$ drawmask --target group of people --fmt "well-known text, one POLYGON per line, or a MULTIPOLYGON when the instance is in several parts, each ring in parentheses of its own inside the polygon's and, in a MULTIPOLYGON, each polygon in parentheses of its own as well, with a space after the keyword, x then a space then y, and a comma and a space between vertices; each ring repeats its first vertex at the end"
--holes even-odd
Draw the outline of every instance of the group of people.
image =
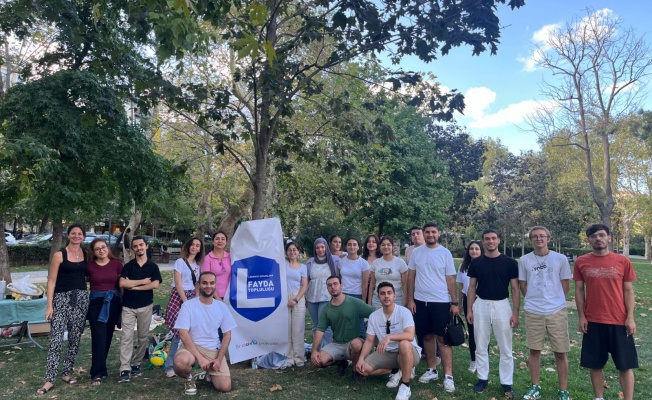
MULTIPOLYGON (((472 390, 481 393, 489 383, 489 342, 492 331, 500 350, 499 375, 502 388, 507 398, 514 398, 513 379, 512 331, 519 326, 521 293, 525 300, 524 311, 531 383, 522 399, 541 399, 540 358, 546 335, 554 353, 559 383, 557 398, 569 400, 567 354, 570 350, 566 296, 570 288, 570 279, 575 280, 575 299, 579 316, 579 327, 583 334, 581 366, 589 369, 596 399, 603 399, 604 366, 610 353, 619 372, 624 399, 633 400, 634 384, 633 368, 639 367, 634 341, 634 269, 627 258, 609 251, 610 233, 608 226, 596 224, 585 230, 593 251, 576 259, 573 273, 566 257, 547 248, 552 235, 544 226, 535 226, 528 233, 535 250, 517 261, 499 252, 500 236, 494 229, 484 231, 481 240, 469 242, 458 272, 455 267, 451 252, 439 243, 440 226, 428 222, 422 227, 412 227, 410 235, 414 244, 406 250, 407 263, 394 255, 394 239, 386 237, 367 236, 360 256, 360 243, 354 237, 346 240, 343 253, 339 236, 314 241, 313 256, 303 265, 299 260, 301 249, 294 241, 285 245, 289 335, 286 365, 301 367, 306 362, 304 345, 306 308, 312 320, 313 340, 310 362, 318 368, 336 364, 343 376, 350 361, 354 380, 365 376, 388 375, 387 387, 398 388, 396 400, 408 400, 411 395, 410 382, 424 351, 427 369, 418 379, 423 384, 439 379, 437 368, 441 361, 444 391, 454 392, 453 351, 445 342, 445 329, 451 317, 464 313, 469 331, 470 370, 479 377, 472 390)), ((107 375, 106 361, 115 324, 122 318, 120 383, 142 374, 140 368, 148 343, 154 290, 162 281, 157 265, 146 258, 147 243, 137 236, 130 243, 136 258, 124 266, 111 256, 107 242, 97 238, 90 244, 92 254, 88 259, 80 247, 85 234, 80 225, 68 228, 68 246, 54 256, 50 268, 46 317, 53 322, 48 353, 46 380, 38 394, 47 393, 55 383, 64 329, 68 331, 69 350, 63 365, 63 382, 76 383, 71 374, 86 316, 90 322, 92 341, 91 379, 98 386, 107 375), (138 326, 138 348, 133 354, 133 327, 138 326), (90 283, 90 295, 86 289, 86 278, 90 283)), ((165 376, 184 378, 185 394, 196 395, 196 379, 207 379, 219 392, 232 390, 226 352, 235 322, 223 301, 231 272, 231 259, 225 249, 227 238, 223 231, 213 235, 213 250, 204 256, 203 241, 195 237, 183 245, 181 258, 176 261, 166 321, 174 336, 165 367, 165 376), (193 365, 200 365, 202 374, 192 374, 193 365)))

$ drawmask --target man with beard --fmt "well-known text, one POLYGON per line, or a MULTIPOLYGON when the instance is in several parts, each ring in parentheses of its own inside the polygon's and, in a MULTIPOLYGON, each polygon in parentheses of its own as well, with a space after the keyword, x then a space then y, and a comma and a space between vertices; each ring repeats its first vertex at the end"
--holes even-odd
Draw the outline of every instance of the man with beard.
POLYGON ((153 302, 153 290, 159 287, 162 279, 158 266, 147 257, 147 244, 142 236, 135 236, 131 242, 131 248, 136 257, 124 265, 120 279, 120 288, 124 290, 122 316, 122 329, 120 351, 120 383, 129 382, 131 377, 137 377, 142 375, 140 366, 149 344, 149 328, 151 321, 153 302), (133 355, 133 332, 137 325, 138 343, 137 351, 133 355))
POLYGON ((177 376, 185 379, 185 395, 195 395, 197 391, 195 381, 199 377, 208 375, 214 388, 221 392, 229 392, 231 388, 231 379, 229 367, 225 357, 231 338, 231 332, 236 326, 234 319, 226 305, 222 302, 213 298, 216 288, 216 278, 214 272, 206 271, 201 274, 198 281, 199 287, 199 296, 183 303, 178 315, 174 328, 179 330, 179 336, 182 342, 174 359, 174 370, 177 376), (194 376, 190 373, 195 364, 199 365, 203 372, 194 376), (218 329, 223 332, 223 338, 220 342, 218 329))
MULTIPOLYGON (((326 367, 336 362, 339 366, 338 374, 343 375, 347 365, 347 360, 351 360, 353 365, 356 366, 363 343, 359 336, 360 332, 360 320, 369 316, 375 308, 354 297, 348 296, 342 293, 341 279, 337 276, 330 276, 326 281, 331 300, 323 309, 319 317, 312 348, 319 349, 325 330, 330 326, 333 331, 333 341, 325 346, 320 350, 311 352, 311 362, 317 367, 326 367)), ((354 380, 359 377, 354 368, 353 374, 354 380)))
POLYGON ((512 329, 518 328, 519 320, 520 296, 518 278, 518 264, 514 259, 501 254, 499 250, 500 239, 497 232, 491 228, 483 232, 482 239, 485 249, 485 254, 471 261, 468 272, 470 280, 467 298, 467 319, 469 323, 474 325, 476 348, 476 362, 478 381, 473 388, 477 393, 483 392, 488 385, 489 365, 488 347, 492 329, 500 350, 499 374, 503 390, 506 398, 514 398, 515 394, 512 388, 513 378, 512 329), (513 309, 509 303, 509 289, 511 285, 513 309))
POLYGON ((453 355, 451 347, 446 345, 444 341, 445 328, 449 320, 449 314, 458 315, 459 311, 455 279, 456 272, 451 252, 437 242, 442 231, 437 224, 430 222, 424 225, 423 229, 425 244, 414 249, 408 266, 407 293, 407 307, 414 315, 417 337, 423 337, 424 348, 428 370, 419 378, 419 382, 426 383, 438 379, 436 353, 437 346, 440 350, 444 373, 444 388, 446 392, 455 392, 455 387, 452 374, 453 366, 453 355))
POLYGON ((410 381, 411 371, 419 363, 421 350, 415 340, 415 333, 414 322, 411 312, 406 308, 394 303, 396 296, 393 285, 388 282, 381 282, 378 286, 378 296, 383 308, 376 310, 370 315, 366 339, 355 367, 357 372, 364 376, 371 376, 386 375, 394 369, 399 367, 399 372, 391 375, 386 387, 394 388, 400 386, 395 400, 407 400, 411 397, 410 381), (374 353, 369 355, 377 338, 378 344, 374 353))
POLYGON ((594 224, 587 229, 585 233, 592 247, 592 252, 579 257, 575 262, 573 278, 575 282, 575 300, 579 316, 579 329, 583 334, 580 366, 590 369, 590 376, 596 400, 602 400, 604 391, 604 367, 610 354, 619 373, 623 399, 632 400, 634 392, 634 378, 633 369, 638 367, 638 359, 633 336, 637 332, 634 317, 635 299, 633 282, 636 278, 632 265, 628 258, 609 251, 608 245, 611 240, 609 227, 601 224, 594 224))

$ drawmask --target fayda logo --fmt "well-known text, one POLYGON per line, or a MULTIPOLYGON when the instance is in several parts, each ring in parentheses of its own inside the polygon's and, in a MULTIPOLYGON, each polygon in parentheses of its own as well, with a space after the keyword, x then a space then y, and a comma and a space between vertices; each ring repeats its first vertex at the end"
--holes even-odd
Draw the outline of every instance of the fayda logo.
POLYGON ((258 256, 253 256, 234 262, 232 266, 229 301, 234 310, 244 317, 252 321, 260 321, 273 313, 276 308, 280 305, 282 293, 281 287, 280 266, 275 260, 258 256))

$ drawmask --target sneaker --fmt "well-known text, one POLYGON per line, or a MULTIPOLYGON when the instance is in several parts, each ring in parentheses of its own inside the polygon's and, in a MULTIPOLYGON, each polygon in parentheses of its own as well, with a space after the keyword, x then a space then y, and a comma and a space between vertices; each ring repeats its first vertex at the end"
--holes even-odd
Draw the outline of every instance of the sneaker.
POLYGON ((425 373, 419 378, 419 382, 423 383, 427 383, 433 380, 437 380, 438 378, 438 373, 436 369, 427 369, 425 373))
POLYGON ((402 373, 400 369, 399 371, 395 373, 390 375, 389 379, 386 385, 389 388, 395 388, 399 386, 400 381, 402 377, 402 373))
POLYGON ((468 368, 469 372, 474 373, 477 371, 476 361, 471 361, 468 368))
POLYGON ((568 400, 570 399, 568 390, 559 390, 557 394, 558 398, 558 400, 568 400))
POLYGON ((176 377, 176 374, 173 369, 170 369, 165 371, 165 376, 169 378, 176 377))
POLYGON ((204 381, 209 382, 211 381, 210 374, 207 372, 202 370, 202 371, 192 376, 192 379, 196 381, 204 381))
POLYGON ((345 375, 348 365, 347 361, 341 361, 337 363, 337 369, 338 367, 337 375, 341 377, 342 377, 345 375))
POLYGON ((502 385, 502 386, 504 393, 504 397, 507 399, 513 399, 517 396, 516 395, 511 386, 512 385, 502 385))
POLYGON ((473 390, 477 393, 481 393, 482 392, 487 388, 488 384, 488 380, 485 380, 479 379, 477 383, 473 386, 473 390))
POLYGON ((415 372, 416 368, 414 366, 411 371, 411 374, 410 379, 414 379, 415 377, 415 372))
POLYGON ((401 384, 399 388, 398 392, 395 398, 395 400, 409 400, 409 399, 411 395, 411 388, 403 384, 401 384))
POLYGON ((134 377, 138 377, 142 376, 142 372, 140 366, 132 366, 131 369, 131 376, 134 377))
POLYGON ((190 379, 186 380, 184 385, 185 387, 184 393, 187 395, 196 395, 197 391, 196 384, 194 379, 190 379))
POLYGON ((537 400, 541 399, 541 386, 532 384, 529 388, 527 392, 523 397, 524 400, 537 400))
POLYGON ((444 379, 444 390, 449 393, 453 393, 455 391, 455 387, 453 378, 452 377, 448 377, 444 379))
POLYGON ((120 372, 119 381, 119 383, 125 383, 130 382, 130 371, 126 370, 120 372))

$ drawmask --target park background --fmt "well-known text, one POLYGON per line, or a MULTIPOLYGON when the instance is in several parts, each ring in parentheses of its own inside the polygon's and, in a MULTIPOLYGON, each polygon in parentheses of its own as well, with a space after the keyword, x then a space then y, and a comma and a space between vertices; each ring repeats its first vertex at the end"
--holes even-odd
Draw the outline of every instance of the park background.
MULTIPOLYGON (((366 2, 287 0, 206 1, 120 0, 100 2, 14 0, 0 3, 0 223, 13 238, 32 233, 46 234, 31 245, 10 245, 0 240, 0 275, 11 281, 11 272, 41 270, 63 243, 65 226, 81 221, 92 234, 115 234, 114 253, 128 258, 121 246, 134 234, 148 234, 151 249, 174 248, 192 236, 204 237, 222 229, 231 237, 239 221, 279 216, 286 236, 300 243, 309 256, 315 237, 337 234, 342 237, 390 234, 406 244, 410 227, 433 219, 443 227, 442 243, 460 257, 465 244, 489 226, 502 232, 502 252, 515 257, 530 251, 526 234, 532 225, 546 225, 553 233, 551 247, 573 257, 589 251, 582 232, 589 224, 601 221, 612 228, 614 250, 637 257, 635 267, 641 283, 648 282, 647 268, 652 255, 652 200, 650 196, 651 116, 647 90, 652 61, 645 19, 651 5, 634 1, 552 2, 525 4, 522 0, 462 2, 366 2)), ((13 349, 0 356, 1 366, 30 372, 3 379, 2 392, 30 392, 44 361, 38 351, 13 349)), ((324 397, 349 398, 347 392, 331 393, 330 373, 305 369, 306 379, 327 377, 321 389, 324 397)), ((650 391, 649 354, 641 353, 643 394, 650 391)), ((651 305, 644 285, 636 285, 640 316, 651 305)), ((572 371, 578 389, 586 386, 584 370, 572 371)), ((265 390, 271 371, 256 389, 265 390)), ((650 330, 643 314, 641 333, 650 330)))

